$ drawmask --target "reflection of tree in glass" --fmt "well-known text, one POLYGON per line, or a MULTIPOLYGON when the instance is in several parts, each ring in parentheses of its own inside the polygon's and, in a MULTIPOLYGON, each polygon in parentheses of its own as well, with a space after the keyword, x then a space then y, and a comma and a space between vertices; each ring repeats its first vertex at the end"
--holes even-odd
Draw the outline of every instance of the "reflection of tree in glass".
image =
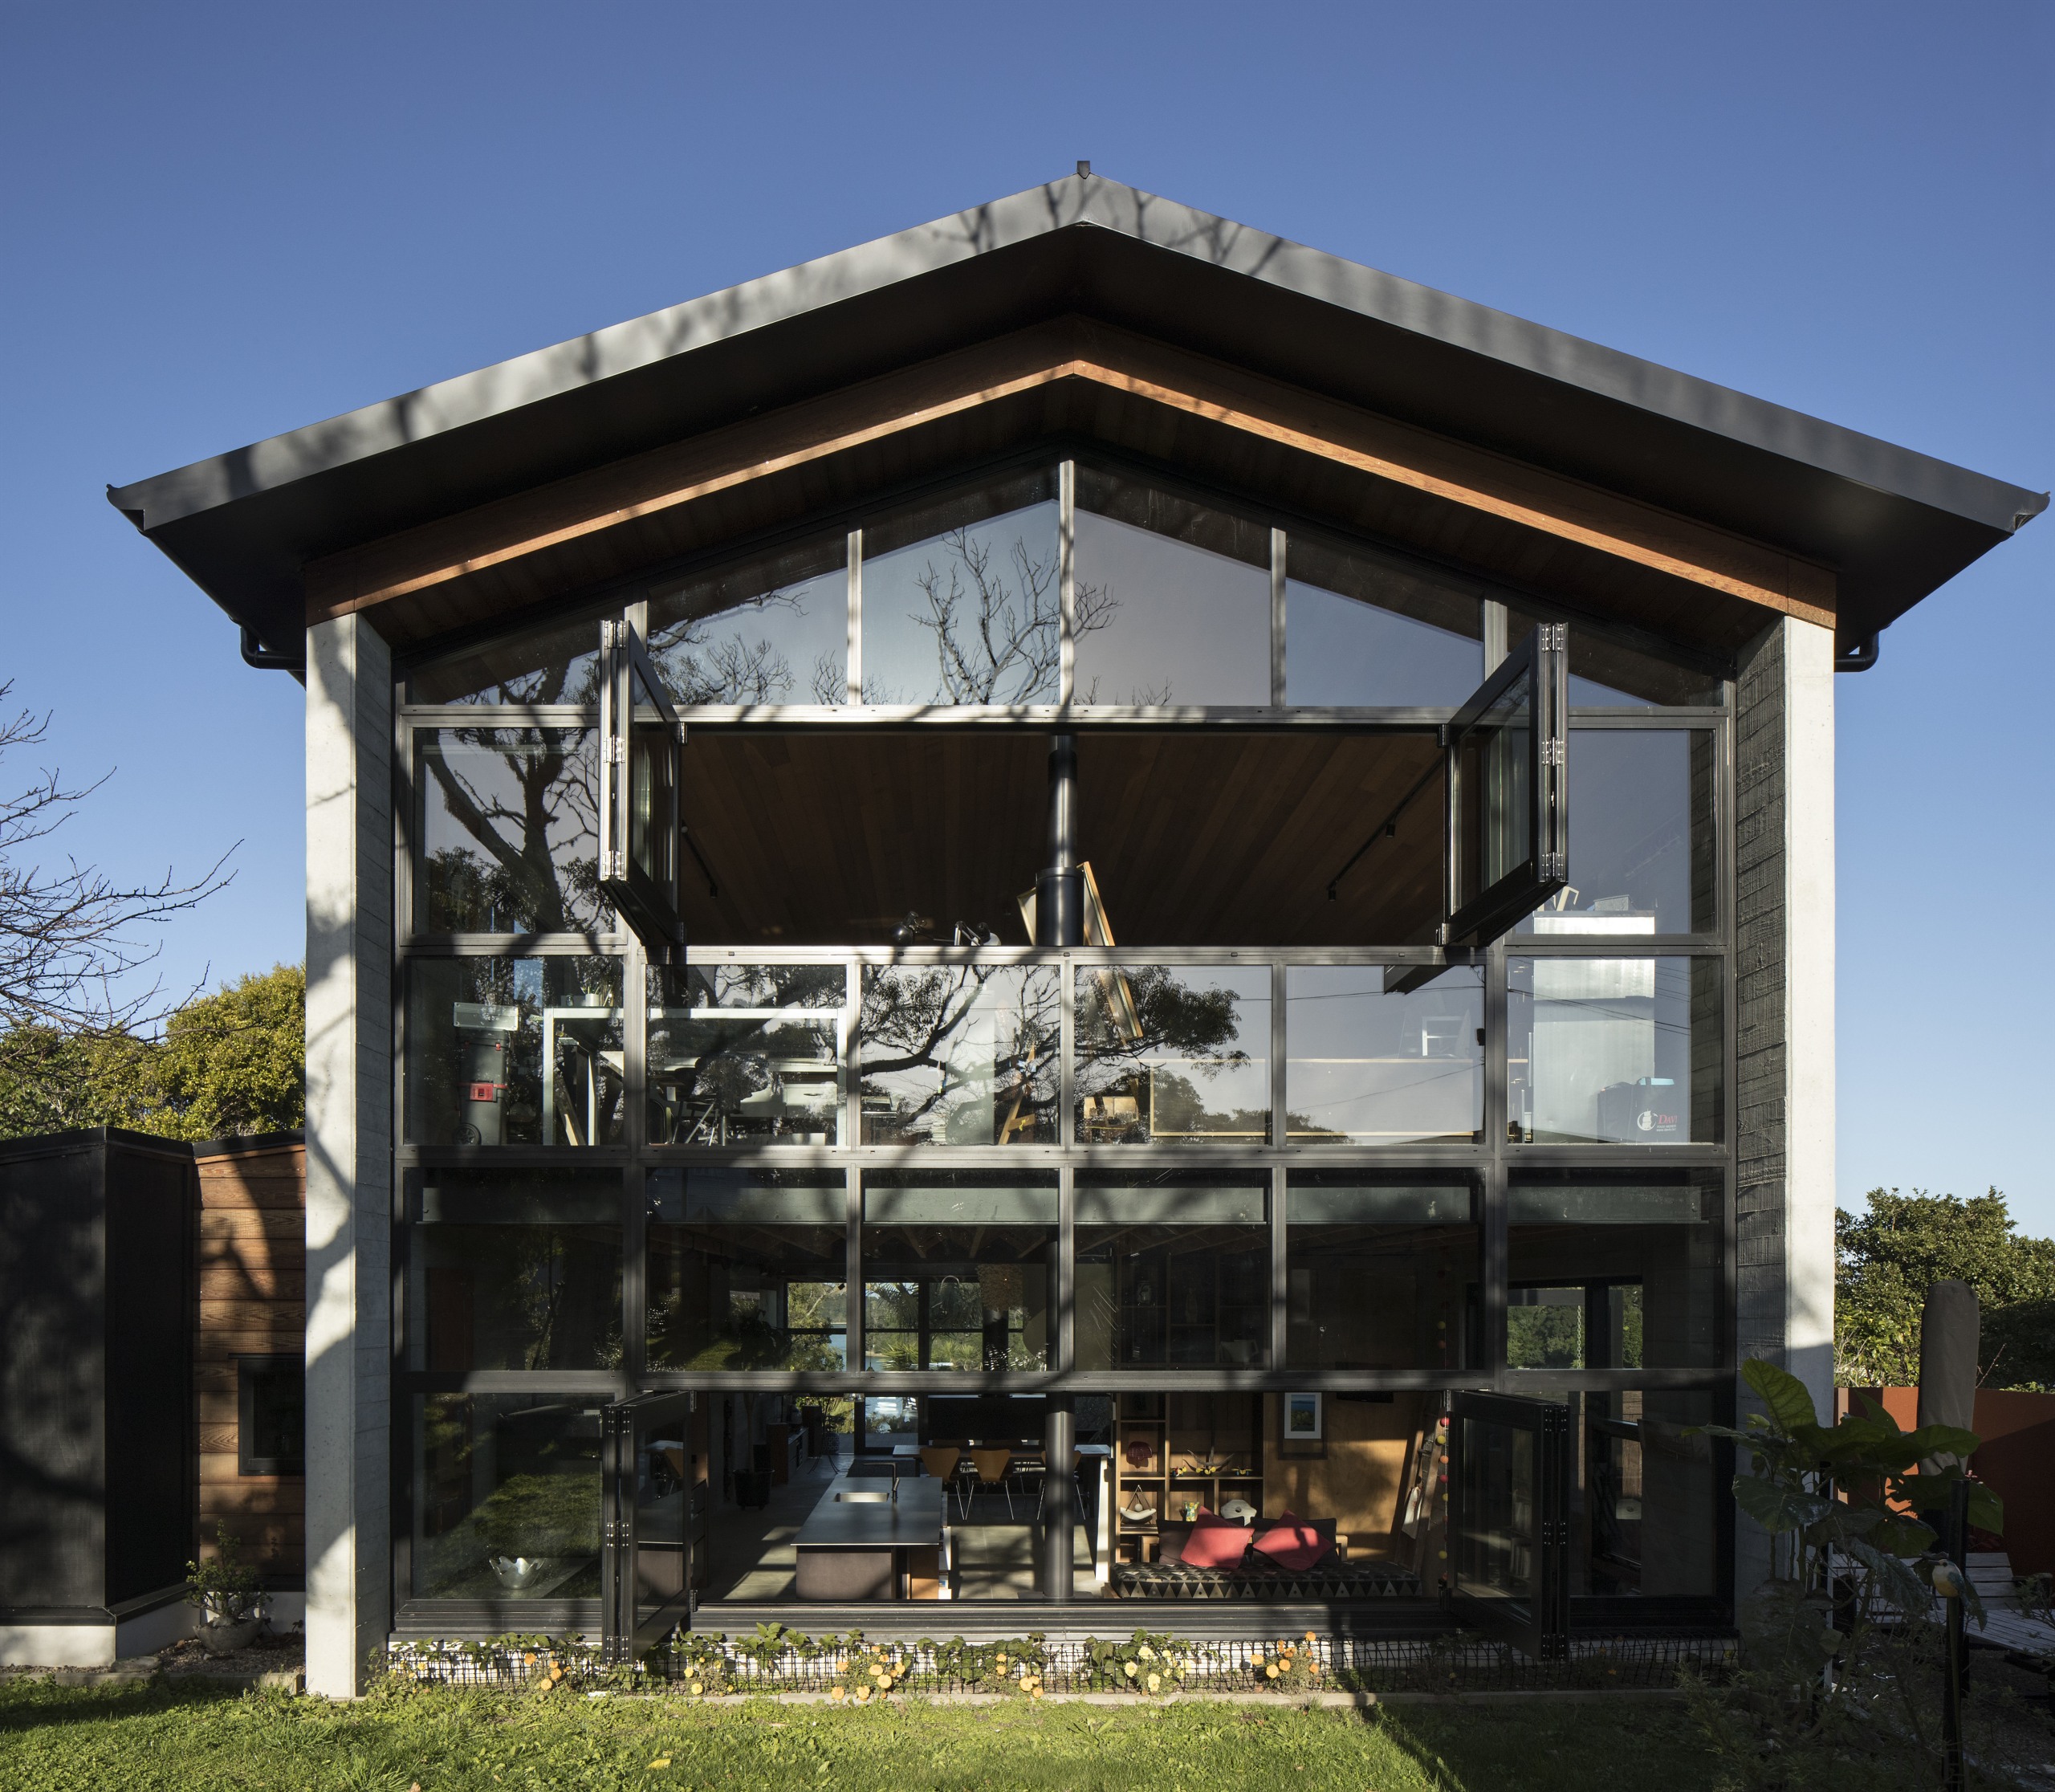
POLYGON ((462 759, 442 751, 425 751, 420 761, 451 821, 470 844, 440 849, 429 854, 425 867, 429 930, 521 932, 589 931, 598 927, 601 906, 597 890, 597 777, 589 734, 467 727, 450 731, 446 740, 490 754, 506 776, 491 788, 462 770, 462 759))
MULTIPOLYGON (((686 706, 730 706, 795 702, 797 684, 791 662, 766 637, 748 638, 749 620, 776 611, 804 617, 807 602, 798 593, 774 589, 718 611, 687 618, 651 631, 649 649, 675 702, 686 706)), ((822 652, 810 670, 807 694, 819 705, 840 705, 846 701, 846 678, 841 662, 833 652, 822 652)))
MULTIPOLYGON (((844 1365, 834 1340, 812 1330, 794 1300, 788 1326, 775 1326, 755 1310, 732 1316, 724 1330, 695 1349, 690 1346, 704 1318, 686 1311, 683 1295, 675 1289, 648 1309, 649 1360, 653 1366, 714 1370, 775 1370, 792 1371, 840 1371, 844 1365)), ((797 1295, 803 1286, 819 1285, 791 1285, 787 1296, 797 1295)))
POLYGON ((1214 1060, 1198 1067, 1202 1074, 1216 1077, 1222 1068, 1249 1063, 1250 1054, 1232 1045, 1239 1035, 1235 993, 1231 988, 1194 989, 1180 979, 1174 967, 1148 966, 1103 972, 1080 971, 1077 1030, 1080 1086, 1097 1089, 1138 1074, 1150 1057, 1164 1053, 1214 1060))
POLYGON ((840 965, 758 964, 696 969, 687 974, 685 988, 652 1002, 665 1012, 651 1016, 651 1075, 675 1110, 669 1123, 672 1142, 694 1142, 694 1128, 713 1116, 725 1116, 730 1136, 741 1129, 765 1136, 833 1127, 832 1109, 747 1117, 742 1106, 747 1099, 783 1086, 783 1064, 834 1065, 836 1045, 836 1020, 844 1000, 844 972, 840 965), (730 1020, 706 1015, 690 1019, 681 1010, 721 1008, 803 1009, 816 1020, 770 1020, 743 1016, 730 1020))
POLYGON ((1057 1085, 1060 1031, 1056 979, 1051 972, 981 965, 893 969, 866 979, 858 1026, 864 1104, 869 1122, 901 1137, 927 1133, 938 1142, 987 1143, 1033 1141, 1047 1126, 1057 1085), (995 1029, 990 1059, 970 1057, 964 1034, 974 1016, 989 1020, 995 1029), (934 1079, 929 1087, 908 1083, 925 1073, 934 1079), (986 990, 995 979, 1003 979, 991 998, 986 990), (895 1089, 884 1078, 900 1079, 895 1089))
MULTIPOLYGON (((1061 601, 1058 564, 1054 556, 1038 556, 1018 534, 1002 560, 984 527, 950 530, 938 540, 941 563, 931 559, 914 580, 926 602, 910 618, 934 637, 938 678, 931 699, 955 705, 1053 704, 1060 701, 1061 601)), ((1108 625, 1115 607, 1104 588, 1079 583, 1075 586, 1073 633, 1079 637, 1108 625)), ((865 702, 889 703, 904 699, 865 679, 865 702)))
POLYGON ((522 1358, 503 1366, 525 1370, 614 1366, 621 1358, 616 1279, 619 1248, 617 1234, 553 1227, 523 1225, 478 1228, 465 1233, 465 1254, 477 1271, 472 1285, 481 1297, 478 1330, 486 1338, 496 1334, 523 1342, 522 1358))

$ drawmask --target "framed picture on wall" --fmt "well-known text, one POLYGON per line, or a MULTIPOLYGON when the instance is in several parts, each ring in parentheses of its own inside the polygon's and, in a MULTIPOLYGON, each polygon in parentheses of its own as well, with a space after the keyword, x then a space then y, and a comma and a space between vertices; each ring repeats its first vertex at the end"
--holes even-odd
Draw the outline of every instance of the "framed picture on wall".
POLYGON ((1317 1392, 1287 1393, 1283 1397, 1283 1440, 1287 1443, 1312 1443, 1323 1440, 1322 1395, 1317 1392))

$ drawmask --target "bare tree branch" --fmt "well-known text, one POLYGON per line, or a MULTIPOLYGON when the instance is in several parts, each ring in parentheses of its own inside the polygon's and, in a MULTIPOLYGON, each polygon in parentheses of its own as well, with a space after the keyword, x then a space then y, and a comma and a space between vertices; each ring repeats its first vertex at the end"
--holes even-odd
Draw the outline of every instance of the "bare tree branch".
MULTIPOLYGON (((162 947, 151 935, 174 916, 192 909, 233 880, 225 868, 233 846, 197 880, 181 883, 169 870, 157 882, 128 886, 66 854, 60 867, 45 864, 39 850, 108 780, 68 787, 57 772, 46 770, 17 796, 0 800, 0 1023, 121 1030, 153 1024, 176 1004, 163 1002, 159 983, 140 992, 117 993, 117 987, 155 959, 162 947)), ((41 744, 50 720, 25 711, 0 722, 0 753, 41 744)), ((0 703, 11 692, 11 682, 0 685, 0 703)))

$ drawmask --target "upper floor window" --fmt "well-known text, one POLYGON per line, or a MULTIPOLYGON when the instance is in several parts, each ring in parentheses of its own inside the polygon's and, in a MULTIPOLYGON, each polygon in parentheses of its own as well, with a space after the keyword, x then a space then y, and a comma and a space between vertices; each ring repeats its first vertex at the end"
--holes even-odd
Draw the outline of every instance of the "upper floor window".
MULTIPOLYGON (((612 607, 647 605, 642 631, 674 703, 688 707, 780 707, 1455 708, 1544 617, 1489 580, 1393 548, 1288 526, 1249 508, 1105 463, 1079 461, 992 471, 788 541, 616 590, 612 607)), ((454 651, 410 673, 408 696, 416 705, 596 705, 599 610, 454 651)), ((1718 674, 1580 621, 1571 629, 1570 703, 1613 708, 1719 705, 1724 689, 1718 674)))

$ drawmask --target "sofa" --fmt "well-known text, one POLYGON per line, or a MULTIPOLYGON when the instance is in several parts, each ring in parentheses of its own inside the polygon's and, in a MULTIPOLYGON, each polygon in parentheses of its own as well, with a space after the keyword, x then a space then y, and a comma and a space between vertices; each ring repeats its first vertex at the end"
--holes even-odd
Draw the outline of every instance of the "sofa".
POLYGON ((1337 1535, 1336 1521, 1331 1518, 1300 1521, 1319 1533, 1325 1546, 1310 1566, 1289 1567, 1277 1562, 1252 1546, 1267 1521, 1247 1527, 1249 1541, 1238 1560, 1227 1566, 1194 1566, 1179 1559, 1196 1525, 1169 1521, 1162 1526, 1159 1560, 1153 1563, 1116 1563, 1112 1569, 1112 1589, 1117 1597, 1159 1600, 1243 1600, 1287 1602, 1406 1597, 1419 1593, 1418 1577, 1413 1571, 1384 1560, 1349 1562, 1337 1535))

